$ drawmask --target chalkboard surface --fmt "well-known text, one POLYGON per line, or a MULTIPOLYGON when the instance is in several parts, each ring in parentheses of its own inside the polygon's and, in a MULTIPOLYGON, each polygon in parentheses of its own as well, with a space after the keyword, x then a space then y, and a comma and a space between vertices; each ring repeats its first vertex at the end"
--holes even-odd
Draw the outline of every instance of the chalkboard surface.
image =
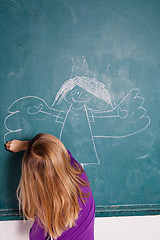
POLYGON ((5 150, 4 143, 12 139, 30 140, 35 134, 42 132, 52 134, 60 138, 66 147, 83 166, 89 178, 96 205, 96 216, 109 216, 158 214, 160 210, 160 93, 160 1, 144 0, 114 0, 90 0, 86 1, 80 0, 14 0, 0 0, 0 7, 0 57, 0 123, 0 214, 1 220, 18 218, 18 203, 16 199, 16 189, 20 178, 22 153, 14 154, 5 150))

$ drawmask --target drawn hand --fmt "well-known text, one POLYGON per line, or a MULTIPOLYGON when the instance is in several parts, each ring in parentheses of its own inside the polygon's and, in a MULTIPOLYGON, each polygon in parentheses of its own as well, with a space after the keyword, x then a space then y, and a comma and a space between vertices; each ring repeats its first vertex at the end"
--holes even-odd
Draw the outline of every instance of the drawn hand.
POLYGON ((128 112, 126 110, 122 110, 121 107, 118 107, 117 110, 118 116, 122 119, 127 117, 128 116, 128 112))
POLYGON ((27 110, 29 114, 36 114, 42 110, 43 108, 43 104, 41 104, 38 106, 28 107, 28 110, 27 110))

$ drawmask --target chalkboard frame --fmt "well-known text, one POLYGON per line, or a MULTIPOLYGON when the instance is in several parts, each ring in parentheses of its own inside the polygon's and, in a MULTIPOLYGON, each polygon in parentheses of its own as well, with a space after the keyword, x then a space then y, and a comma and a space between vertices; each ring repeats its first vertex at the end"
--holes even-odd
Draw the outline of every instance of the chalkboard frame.
MULTIPOLYGON (((122 206, 114 205, 110 206, 100 207, 97 206, 95 210, 95 216, 98 217, 114 217, 133 216, 137 216, 156 215, 160 215, 160 204, 147 204, 143 205, 120 205, 122 206)), ((11 220, 22 220, 23 218, 18 209, 14 208, 16 209, 0 209, 0 221, 11 220)))

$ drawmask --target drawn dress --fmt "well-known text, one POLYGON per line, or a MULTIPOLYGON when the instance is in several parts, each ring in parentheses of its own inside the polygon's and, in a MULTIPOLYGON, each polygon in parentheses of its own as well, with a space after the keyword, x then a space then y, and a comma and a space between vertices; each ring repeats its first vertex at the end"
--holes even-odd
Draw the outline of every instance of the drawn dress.
POLYGON ((80 109, 75 111, 71 106, 68 114, 64 123, 63 130, 62 128, 60 139, 64 144, 66 148, 71 150, 76 157, 80 162, 80 163, 84 165, 91 164, 98 164, 98 158, 93 139, 91 133, 90 125, 89 125, 87 117, 87 113, 84 107, 80 109), (86 158, 85 156, 87 156, 87 160, 86 158))

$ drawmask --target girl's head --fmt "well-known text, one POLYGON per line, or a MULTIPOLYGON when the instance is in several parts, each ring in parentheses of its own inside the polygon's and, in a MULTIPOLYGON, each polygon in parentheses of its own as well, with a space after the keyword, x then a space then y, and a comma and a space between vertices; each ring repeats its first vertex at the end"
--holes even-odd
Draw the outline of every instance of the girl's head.
POLYGON ((74 226, 79 213, 78 194, 83 202, 83 195, 80 188, 80 185, 88 185, 79 178, 83 170, 79 165, 72 166, 70 162, 70 157, 62 142, 54 136, 47 134, 38 134, 31 140, 22 160, 22 173, 20 183, 17 191, 19 200, 22 205, 22 210, 25 216, 29 219, 33 219, 38 218, 39 222, 44 228, 46 233, 49 233, 54 239, 61 235, 63 231, 70 227, 74 226))

